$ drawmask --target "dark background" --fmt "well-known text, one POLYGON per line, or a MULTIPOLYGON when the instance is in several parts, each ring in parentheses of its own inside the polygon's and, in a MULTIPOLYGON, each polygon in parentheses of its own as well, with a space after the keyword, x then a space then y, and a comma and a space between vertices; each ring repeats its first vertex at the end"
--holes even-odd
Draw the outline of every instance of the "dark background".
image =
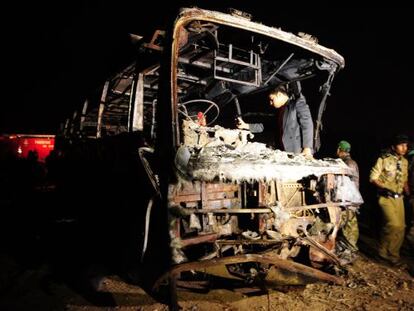
POLYGON ((232 7, 252 13, 253 19, 295 33, 302 31, 317 37, 320 44, 333 49, 344 56, 346 64, 334 81, 324 118, 324 130, 322 134, 322 148, 318 156, 335 156, 337 142, 344 138, 352 143, 354 157, 368 167, 394 134, 405 133, 414 137, 414 111, 411 92, 413 55, 410 10, 397 4, 384 7, 361 7, 357 6, 333 7, 318 2, 307 6, 295 1, 285 4, 262 1, 211 1, 177 1, 167 4, 157 2, 129 1, 61 1, 53 3, 27 2, 15 2, 4 12, 7 18, 3 20, 3 94, 0 113, 0 133, 55 133, 62 122, 82 105, 86 95, 96 90, 108 77, 134 58, 134 49, 129 40, 128 34, 133 33, 150 37, 155 27, 164 26, 168 16, 174 15, 174 10, 183 5, 214 9, 224 9, 232 7))
POLYGON ((27 2, 16 2, 4 11, 7 19, 3 21, 3 96, 0 118, 0 132, 25 132, 50 133, 56 131, 60 122, 82 103, 85 95, 97 88, 109 75, 133 58, 133 49, 128 40, 128 33, 150 35, 155 27, 165 24, 166 16, 173 14, 173 9, 183 4, 215 9, 234 7, 253 14, 254 19, 294 33, 301 31, 314 35, 319 39, 319 43, 335 50, 345 57, 346 68, 336 76, 324 119, 326 131, 336 133, 345 139, 349 136, 366 137, 368 144, 373 137, 378 138, 402 132, 414 135, 413 119, 414 111, 411 94, 413 52, 412 48, 409 9, 402 7, 329 7, 321 4, 303 5, 292 1, 290 5, 281 5, 263 1, 240 1, 182 1, 167 5, 149 2, 144 5, 143 1, 103 1, 98 4, 90 1, 60 1, 55 3, 27 2))
POLYGON ((319 39, 319 43, 335 50, 345 57, 346 68, 336 76, 324 119, 326 131, 335 132, 346 140, 348 135, 366 137, 368 143, 374 137, 381 137, 403 132, 414 135, 414 127, 412 123, 414 112, 410 94, 411 90, 412 55, 409 10, 403 7, 369 8, 350 7, 336 8, 320 4, 304 5, 297 3, 281 5, 276 9, 267 1, 182 1, 167 5, 156 3, 145 3, 146 10, 142 1, 105 1, 98 4, 90 1, 61 1, 50 4, 36 2, 15 3, 5 12, 8 17, 2 28, 5 54, 3 72, 5 78, 0 123, 0 132, 24 132, 53 133, 68 115, 83 102, 85 95, 94 90, 112 73, 119 69, 133 57, 133 49, 128 40, 128 33, 150 35, 155 27, 165 24, 166 16, 174 14, 174 9, 183 4, 215 9, 234 7, 252 13, 254 19, 294 33, 301 31, 314 35, 319 39))
MULTIPOLYGON (((362 194, 366 203, 362 206, 360 218, 367 228, 378 228, 378 209, 375 204, 375 193, 368 183, 369 170, 381 150, 395 133, 405 133, 414 138, 412 87, 413 75, 412 11, 395 3, 389 3, 387 7, 332 7, 314 2, 305 6, 298 2, 291 2, 287 5, 268 1, 176 1, 172 4, 138 1, 103 1, 99 3, 73 0, 50 3, 14 1, 2 10, 4 17, 1 22, 1 64, 2 80, 0 112, 0 133, 27 133, 54 134, 63 120, 82 105, 85 97, 96 90, 107 78, 134 58, 134 49, 129 40, 129 33, 151 36, 155 27, 165 25, 166 20, 180 4, 195 5, 208 9, 220 9, 232 7, 251 13, 254 19, 294 33, 302 31, 317 37, 320 44, 333 49, 344 56, 346 64, 334 81, 324 118, 324 127, 321 150, 317 157, 329 156, 334 157, 338 140, 347 139, 352 145, 352 154, 360 166, 362 194)), ((125 236, 136 237, 138 233, 126 231, 135 227, 124 220, 138 220, 136 202, 125 202, 129 197, 125 193, 136 195, 142 181, 139 174, 126 178, 134 169, 137 158, 125 158, 125 154, 132 154, 123 141, 108 141, 107 151, 121 154, 116 159, 123 163, 114 169, 107 166, 105 161, 99 162, 92 157, 87 161, 65 164, 64 168, 73 183, 54 193, 33 193, 26 175, 9 167, 11 179, 3 179, 1 201, 9 209, 4 212, 1 236, 8 240, 14 251, 30 265, 47 258, 63 271, 64 279, 72 279, 68 275, 84 266, 88 253, 94 263, 109 255, 121 257, 119 253, 107 250, 110 240, 119 249, 118 241, 126 242, 125 236), (55 219, 68 218, 64 211, 75 215, 84 213, 83 223, 75 222, 66 226, 84 226, 80 229, 64 228, 65 223, 57 225, 55 219), (124 181, 115 187, 107 180, 124 181), (114 235, 113 228, 125 228, 114 235), (92 180, 80 176, 96 176, 92 180), (84 257, 78 256, 80 248, 84 257)))

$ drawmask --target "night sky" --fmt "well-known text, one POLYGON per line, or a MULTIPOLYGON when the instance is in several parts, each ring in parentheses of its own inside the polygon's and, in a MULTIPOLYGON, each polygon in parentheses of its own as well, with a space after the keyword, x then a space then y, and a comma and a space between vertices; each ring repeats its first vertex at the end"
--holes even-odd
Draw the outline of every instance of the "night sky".
MULTIPOLYGON (((177 3, 162 7, 157 3, 151 2, 152 9, 144 9, 138 4, 142 1, 105 1, 98 4, 88 1, 57 1, 53 4, 43 4, 39 2, 15 3, 3 12, 9 16, 8 22, 3 22, 3 91, 2 110, 0 114, 0 133, 54 133, 62 121, 76 108, 80 107, 86 95, 94 91, 111 74, 133 59, 133 48, 128 39, 128 33, 150 35, 155 26, 164 24, 166 16, 172 12, 171 8, 181 6, 177 3)), ((412 72, 414 58, 411 28, 412 18, 409 10, 403 7, 389 8, 330 8, 325 5, 320 7, 316 5, 300 7, 299 2, 281 6, 276 10, 269 8, 269 1, 194 1, 181 2, 205 8, 215 9, 233 7, 251 13, 255 20, 295 33, 302 31, 318 37, 320 44, 334 49, 345 58, 346 66, 335 78, 324 119, 325 134, 330 140, 344 139, 365 141, 369 144, 374 139, 376 143, 396 133, 405 133, 414 137, 413 77, 412 72)))

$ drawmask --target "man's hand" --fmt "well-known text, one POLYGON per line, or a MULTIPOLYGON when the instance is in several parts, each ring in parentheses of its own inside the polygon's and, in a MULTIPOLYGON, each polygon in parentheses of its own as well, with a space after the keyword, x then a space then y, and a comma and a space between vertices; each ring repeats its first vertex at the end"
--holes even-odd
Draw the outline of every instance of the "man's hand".
POLYGON ((409 196, 411 195, 410 190, 408 183, 409 182, 406 182, 403 187, 403 190, 406 195, 409 196))
POLYGON ((237 117, 236 121, 237 123, 236 125, 238 129, 250 130, 249 129, 249 125, 243 121, 241 117, 237 117))
POLYGON ((307 158, 313 158, 313 156, 311 148, 307 147, 306 147, 302 150, 301 154, 307 158))

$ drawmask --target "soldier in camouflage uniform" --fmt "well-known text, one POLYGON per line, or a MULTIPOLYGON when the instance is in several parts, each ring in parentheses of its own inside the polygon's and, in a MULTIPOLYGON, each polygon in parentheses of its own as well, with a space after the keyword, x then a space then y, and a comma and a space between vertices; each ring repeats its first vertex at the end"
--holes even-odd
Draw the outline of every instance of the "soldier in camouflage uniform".
POLYGON ((382 229, 378 252, 378 256, 392 264, 400 264, 400 249, 404 240, 405 222, 403 195, 403 191, 408 191, 407 183, 408 173, 408 161, 403 157, 407 152, 408 137, 404 135, 399 135, 394 138, 390 152, 385 154, 378 158, 376 163, 371 170, 370 177, 370 182, 377 186, 379 205, 381 207, 384 221, 384 225, 382 229))
MULTIPOLYGON (((359 232, 358 223, 357 219, 356 212, 350 209, 346 209, 348 210, 342 212, 341 218, 342 224, 342 234, 345 239, 352 248, 351 251, 354 252, 358 251, 357 243, 359 236, 359 232)), ((352 159, 350 154, 351 146, 349 142, 343 140, 338 143, 337 152, 337 156, 343 160, 352 170, 353 174, 351 178, 356 185, 359 190, 359 169, 357 163, 352 159)))

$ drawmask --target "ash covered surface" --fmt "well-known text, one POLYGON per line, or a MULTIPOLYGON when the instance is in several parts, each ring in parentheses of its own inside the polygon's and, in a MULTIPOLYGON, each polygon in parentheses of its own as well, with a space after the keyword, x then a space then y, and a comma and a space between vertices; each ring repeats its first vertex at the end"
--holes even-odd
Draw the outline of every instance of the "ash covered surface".
POLYGON ((255 142, 249 142, 236 148, 216 141, 205 146, 198 152, 196 148, 187 148, 188 160, 184 166, 181 162, 180 167, 185 169, 188 176, 194 179, 209 181, 217 180, 237 182, 254 180, 259 181, 273 180, 296 181, 306 176, 312 175, 319 176, 329 173, 338 174, 351 174, 350 170, 341 160, 328 158, 322 159, 307 158, 302 155, 290 153, 278 150, 273 150, 269 148, 264 144, 255 142))

